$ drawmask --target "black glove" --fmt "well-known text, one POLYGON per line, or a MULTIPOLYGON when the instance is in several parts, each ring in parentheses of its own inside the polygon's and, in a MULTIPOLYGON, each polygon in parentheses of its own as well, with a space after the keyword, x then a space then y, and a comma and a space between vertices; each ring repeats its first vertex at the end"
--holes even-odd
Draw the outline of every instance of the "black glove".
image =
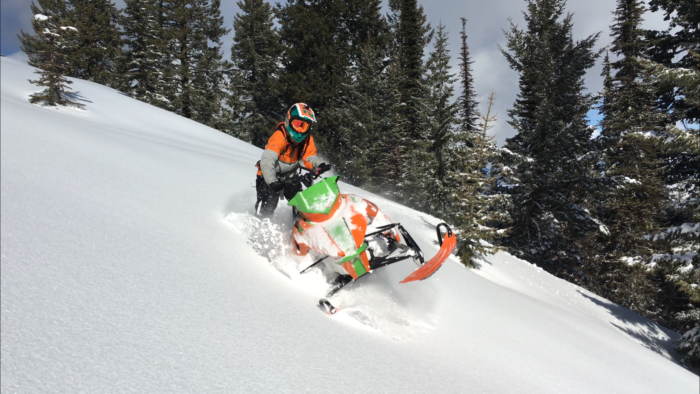
POLYGON ((269 188, 270 187, 272 191, 277 192, 283 189, 284 188, 284 184, 281 181, 277 180, 269 184, 269 188))
POLYGON ((314 175, 318 176, 325 172, 329 171, 331 169, 331 165, 325 163, 321 163, 315 170, 314 175))
POLYGON ((303 176, 301 181, 307 189, 308 188, 313 184, 313 177, 309 176, 312 174, 308 173, 306 174, 308 175, 303 176))

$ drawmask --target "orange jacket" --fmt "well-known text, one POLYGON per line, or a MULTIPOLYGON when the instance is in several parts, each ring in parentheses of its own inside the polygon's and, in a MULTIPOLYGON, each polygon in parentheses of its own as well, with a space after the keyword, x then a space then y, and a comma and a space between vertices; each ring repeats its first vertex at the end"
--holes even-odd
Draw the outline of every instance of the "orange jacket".
POLYGON ((315 168, 312 164, 308 162, 308 158, 317 154, 313 136, 309 135, 305 140, 298 144, 293 143, 288 137, 283 122, 278 124, 275 131, 268 141, 265 149, 273 151, 278 154, 278 160, 287 164, 292 164, 302 160, 305 167, 311 169, 315 168))
POLYGON ((269 139, 261 159, 260 168, 258 175, 264 176, 265 180, 268 184, 277 179, 277 175, 290 173, 301 165, 311 170, 322 163, 318 156, 313 136, 309 135, 305 140, 298 144, 291 141, 288 137, 283 122, 278 124, 274 133, 269 139))

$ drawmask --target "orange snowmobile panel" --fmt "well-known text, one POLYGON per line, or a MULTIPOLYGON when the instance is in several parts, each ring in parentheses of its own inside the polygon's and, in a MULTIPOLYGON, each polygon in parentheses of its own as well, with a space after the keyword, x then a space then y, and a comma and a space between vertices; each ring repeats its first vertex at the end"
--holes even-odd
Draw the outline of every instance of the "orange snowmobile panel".
POLYGON ((311 227, 311 226, 302 219, 301 218, 293 228, 292 235, 293 251, 296 255, 300 256, 304 256, 308 253, 309 247, 306 243, 297 241, 297 237, 300 233, 299 227, 303 231, 311 227))
POLYGON ((360 254, 360 258, 367 272, 370 272, 370 265, 368 255, 368 253, 370 252, 366 251, 360 254))
POLYGON ((373 203, 369 201, 365 200, 367 203, 366 211, 368 218, 369 218, 373 221, 377 214, 379 210, 377 206, 373 203))
POLYGON ((310 221, 318 223, 324 222, 334 216, 335 214, 341 206, 343 202, 344 196, 340 194, 331 207, 330 211, 326 214, 320 213, 301 213, 304 218, 310 221))
POLYGON ((351 261, 348 261, 344 263, 343 262, 342 266, 348 273, 354 279, 358 279, 359 277, 354 268, 351 261))
POLYGON ((292 232, 294 239, 299 245, 303 244, 308 248, 320 253, 321 253, 338 258, 345 257, 345 253, 329 235, 322 226, 312 226, 303 219, 299 219, 294 227, 292 232), (303 234, 307 232, 314 232, 316 236, 307 237, 303 234), (326 242, 314 243, 313 240, 325 238, 326 242), (322 231, 322 235, 317 233, 322 231), (307 243, 303 241, 311 241, 307 243))
POLYGON ((355 241, 356 247, 360 247, 364 241, 365 236, 367 227, 367 221, 366 217, 362 214, 352 209, 353 214, 350 219, 349 227, 355 241))
POLYGON ((304 256, 308 254, 309 248, 306 244, 302 242, 300 243, 296 241, 295 233, 296 234, 298 234, 298 229, 297 231, 296 226, 293 230, 292 236, 293 252, 298 256, 304 256))

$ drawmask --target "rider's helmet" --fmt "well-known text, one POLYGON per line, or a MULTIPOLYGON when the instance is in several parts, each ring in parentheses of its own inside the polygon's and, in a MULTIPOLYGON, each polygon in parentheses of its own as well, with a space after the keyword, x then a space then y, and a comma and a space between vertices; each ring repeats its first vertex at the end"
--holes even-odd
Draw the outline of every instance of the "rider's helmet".
POLYGON ((306 103, 296 103, 287 111, 285 122, 285 128, 292 141, 299 143, 307 137, 313 125, 316 121, 315 115, 312 109, 306 103))

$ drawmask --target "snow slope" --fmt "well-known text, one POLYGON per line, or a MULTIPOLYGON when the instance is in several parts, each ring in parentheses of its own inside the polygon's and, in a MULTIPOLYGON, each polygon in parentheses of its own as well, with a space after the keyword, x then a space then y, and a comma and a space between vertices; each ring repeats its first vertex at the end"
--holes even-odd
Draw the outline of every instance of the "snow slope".
MULTIPOLYGON (((29 105, 26 96, 39 89, 27 82, 34 69, 14 60, 1 58, 1 392, 6 393, 183 393, 326 392, 419 393, 699 393, 698 376, 675 363, 672 343, 679 335, 503 252, 487 258, 477 270, 468 270, 452 258, 428 281, 398 285, 415 268, 410 261, 385 268, 335 299, 342 312, 329 318, 314 306, 328 286, 317 271, 301 276, 296 273, 311 261, 290 257, 280 244, 269 244, 269 237, 287 240, 291 212, 282 203, 272 223, 260 223, 250 215, 255 198, 253 183, 259 149, 199 124, 132 99, 104 86, 78 80, 71 86, 85 105, 84 110, 29 105)), ((432 218, 342 183, 341 190, 366 196, 393 219, 404 224, 429 257, 437 251, 432 218)))

